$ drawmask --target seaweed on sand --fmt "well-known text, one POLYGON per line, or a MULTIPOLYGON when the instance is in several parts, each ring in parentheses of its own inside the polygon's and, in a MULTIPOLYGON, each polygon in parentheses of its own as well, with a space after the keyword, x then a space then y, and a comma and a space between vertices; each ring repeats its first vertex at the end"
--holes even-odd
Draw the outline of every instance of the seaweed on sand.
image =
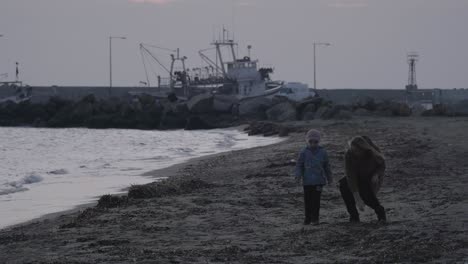
POLYGON ((144 185, 134 185, 129 189, 128 196, 129 198, 138 199, 152 198, 168 196, 191 192, 198 189, 207 188, 213 187, 213 185, 199 179, 193 179, 177 181, 168 179, 160 182, 157 182, 144 185))

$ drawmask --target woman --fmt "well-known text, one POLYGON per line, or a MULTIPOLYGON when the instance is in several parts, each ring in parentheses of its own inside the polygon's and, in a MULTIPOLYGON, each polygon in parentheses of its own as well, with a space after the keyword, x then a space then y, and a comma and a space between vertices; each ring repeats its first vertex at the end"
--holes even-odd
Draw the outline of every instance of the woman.
POLYGON ((366 136, 359 136, 352 139, 349 144, 349 147, 345 154, 345 168, 346 176, 338 182, 341 194, 350 215, 350 222, 360 222, 359 214, 356 208, 357 201, 361 211, 364 210, 363 202, 374 210, 377 216, 379 221, 386 222, 386 215, 384 207, 380 203, 376 196, 381 186, 383 180, 385 169, 385 160, 378 147, 366 136))

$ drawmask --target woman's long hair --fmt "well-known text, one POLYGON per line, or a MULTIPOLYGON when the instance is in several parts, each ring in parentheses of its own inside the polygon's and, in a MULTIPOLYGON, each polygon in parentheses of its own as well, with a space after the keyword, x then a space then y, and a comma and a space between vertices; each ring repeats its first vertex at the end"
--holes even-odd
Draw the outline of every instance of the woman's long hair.
MULTIPOLYGON (((378 147, 374 144, 370 138, 366 136, 356 136, 352 140, 348 142, 348 147, 349 145, 348 151, 352 153, 351 147, 354 147, 366 152, 370 153, 375 160, 379 163, 385 165, 385 158, 378 147)), ((373 180, 372 187, 374 194, 377 194, 379 191, 383 182, 384 174, 378 175, 376 174, 372 176, 373 180)))
POLYGON ((355 147, 364 151, 367 151, 380 158, 384 159, 384 157, 380 150, 372 141, 369 137, 365 136, 357 136, 348 142, 348 150, 349 150, 353 147, 355 147))

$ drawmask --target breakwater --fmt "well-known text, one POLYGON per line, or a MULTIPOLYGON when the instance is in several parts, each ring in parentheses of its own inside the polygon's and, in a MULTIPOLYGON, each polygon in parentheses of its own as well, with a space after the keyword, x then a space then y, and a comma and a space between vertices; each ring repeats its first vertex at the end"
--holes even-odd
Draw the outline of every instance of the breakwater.
MULTIPOLYGON (((405 89, 352 89, 344 88, 342 89, 319 89, 318 94, 327 100, 332 101, 336 104, 352 104, 364 98, 372 98, 378 101, 386 100, 390 101, 407 102, 409 96, 411 100, 422 100, 426 101, 431 100, 438 104, 453 104, 468 99, 468 88, 450 89, 420 89, 409 94, 405 89)), ((47 103, 51 97, 55 97, 72 101, 77 101, 88 95, 92 94, 98 99, 106 100, 113 97, 125 98, 132 94, 147 94, 159 97, 165 97, 171 90, 155 87, 120 87, 94 86, 28 86, 24 89, 30 90, 31 100, 34 103, 47 103)), ((0 99, 15 95, 18 91, 18 87, 13 86, 4 85, 0 87, 0 99)))
POLYGON ((201 129, 222 128, 255 121, 285 122, 289 121, 323 119, 348 119, 358 116, 395 116, 428 115, 451 116, 468 115, 468 89, 453 90, 454 95, 446 90, 420 90, 413 92, 398 90, 319 90, 319 98, 308 98, 298 102, 279 96, 271 98, 260 97, 240 100, 232 96, 203 94, 194 97, 187 101, 180 101, 174 96, 167 96, 168 91, 163 91, 156 88, 143 88, 139 90, 128 88, 114 88, 110 93, 108 87, 77 89, 58 89, 58 93, 50 96, 49 91, 31 87, 15 88, 27 93, 30 99, 20 103, 7 100, 0 101, 0 126, 70 127, 158 129, 201 129))

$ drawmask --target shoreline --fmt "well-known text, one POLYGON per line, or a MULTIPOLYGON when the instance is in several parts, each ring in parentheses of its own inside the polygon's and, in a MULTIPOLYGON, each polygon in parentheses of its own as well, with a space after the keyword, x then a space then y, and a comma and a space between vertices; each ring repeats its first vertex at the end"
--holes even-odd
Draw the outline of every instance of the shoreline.
MULTIPOLYGON (((225 153, 246 150, 244 149, 239 150, 230 150, 218 153, 205 155, 197 157, 190 158, 187 160, 162 168, 148 171, 140 174, 141 177, 148 177, 161 180, 158 181, 153 181, 146 184, 156 183, 162 180, 176 176, 179 171, 185 168, 193 165, 206 159, 214 158, 225 153), (165 176, 157 176, 157 174, 163 175, 165 176)), ((93 201, 88 203, 78 204, 72 208, 56 212, 44 214, 44 215, 37 217, 1 228, 0 231, 6 231, 23 226, 33 224, 38 222, 54 220, 60 216, 68 215, 69 216, 75 215, 86 209, 91 208, 97 205, 100 198, 106 194, 102 194, 95 197, 93 201)), ((111 193, 112 196, 126 196, 131 186, 127 186, 114 193, 111 193)), ((249 125, 241 125, 233 127, 225 128, 221 130, 236 130, 242 133, 246 133, 242 130, 249 125)), ((284 137, 284 139, 266 146, 277 144, 288 139, 284 137)), ((252 147, 255 148, 262 147, 264 146, 252 147)), ((245 149, 251 149, 250 147, 245 149)))
MULTIPOLYGON (((464 188, 468 182, 468 166, 463 162, 468 152, 468 145, 464 131, 468 128, 468 119, 429 119, 425 120, 405 119, 365 119, 342 122, 328 122, 316 121, 291 125, 298 129, 287 140, 271 145, 229 152, 174 166, 165 173, 174 175, 162 184, 147 184, 156 191, 146 198, 130 198, 120 205, 104 208, 92 207, 73 215, 63 215, 51 220, 0 231, 0 261, 8 263, 130 263, 211 263, 365 263, 440 262, 451 263, 467 261, 466 236, 464 225, 468 217, 465 207, 467 201, 464 188), (343 148, 350 137, 365 133, 381 146, 388 163, 384 185, 378 197, 386 209, 389 222, 385 225, 378 224, 372 209, 361 213, 361 224, 349 224, 346 210, 338 190, 333 186, 326 187, 322 196, 321 225, 303 227, 303 197, 290 174, 295 165, 291 162, 304 145, 303 132, 311 127, 319 128, 324 134, 323 144, 329 153, 335 182, 344 175, 342 160, 343 148)), ((149 175, 163 173, 154 170, 149 175)))

